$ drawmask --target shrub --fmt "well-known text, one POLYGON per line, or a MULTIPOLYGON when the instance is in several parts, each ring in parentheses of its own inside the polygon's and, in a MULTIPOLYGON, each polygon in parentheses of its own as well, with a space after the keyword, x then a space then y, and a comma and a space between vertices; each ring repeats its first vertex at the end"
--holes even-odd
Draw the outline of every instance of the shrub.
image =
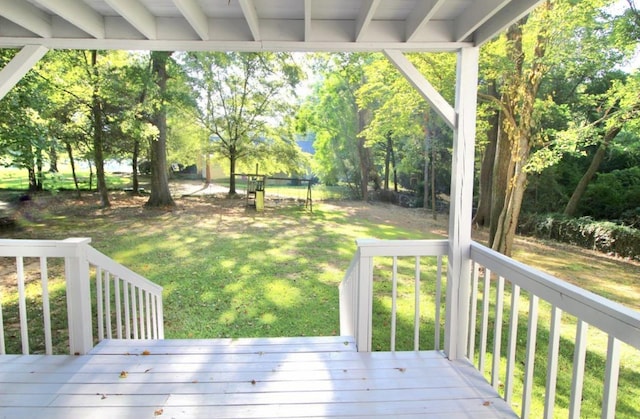
POLYGON ((559 214, 547 214, 545 215, 533 215, 523 216, 519 229, 521 234, 556 240, 603 252, 633 259, 640 260, 640 230, 606 221, 595 221, 589 217, 572 218, 559 214))

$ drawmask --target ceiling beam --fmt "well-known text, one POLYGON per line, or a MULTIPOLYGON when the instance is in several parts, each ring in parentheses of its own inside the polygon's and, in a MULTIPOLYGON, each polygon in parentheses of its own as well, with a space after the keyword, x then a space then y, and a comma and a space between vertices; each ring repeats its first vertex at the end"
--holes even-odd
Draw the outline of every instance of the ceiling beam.
POLYGON ((150 13, 148 9, 139 2, 139 0, 106 0, 106 3, 110 6, 137 30, 148 39, 157 39, 157 29, 155 17, 150 13))
POLYGON ((454 28, 454 39, 457 41, 464 40, 475 31, 475 30, 503 8, 511 0, 484 0, 480 2, 477 2, 473 5, 466 8, 465 10, 456 20, 454 28))
POLYGON ((312 31, 311 22, 312 14, 311 10, 312 4, 312 0, 304 0, 304 37, 305 41, 311 41, 311 29, 312 31))
POLYGON ((256 9, 253 0, 238 0, 245 18, 248 24, 252 34, 254 41, 261 41, 260 31, 259 26, 259 21, 256 9))
POLYGON ((24 76, 48 51, 47 47, 36 45, 27 45, 19 52, 12 59, 0 72, 0 98, 1 100, 24 76))
POLYGON ((474 44, 479 46, 493 38, 512 24, 531 12, 543 0, 513 0, 499 11, 490 19, 480 26, 476 31, 474 37, 474 44))
POLYGON ((355 40, 357 42, 361 40, 361 36, 365 33, 374 16, 376 11, 380 4, 381 0, 367 0, 363 5, 359 15, 356 22, 355 40))
POLYGON ((404 76, 418 91, 432 107, 445 121, 449 126, 455 129, 456 123, 456 111, 440 94, 419 71, 400 50, 383 50, 386 56, 404 76))
POLYGON ((437 11, 447 0, 427 0, 425 1, 419 1, 417 5, 406 20, 406 32, 405 34, 407 42, 411 41, 419 30, 430 20, 437 11))
POLYGON ((18 2, 14 0, 0 0, 0 15, 22 27, 42 37, 47 38, 52 36, 52 28, 50 16, 38 8, 27 2, 18 2))
POLYGON ((201 39, 205 41, 210 40, 209 32, 208 19, 197 2, 196 0, 173 0, 173 2, 201 39))
POLYGON ((93 9, 81 0, 33 0, 37 3, 49 9, 53 12, 90 35, 95 38, 100 39, 105 38, 105 26, 103 16, 98 13, 93 9))

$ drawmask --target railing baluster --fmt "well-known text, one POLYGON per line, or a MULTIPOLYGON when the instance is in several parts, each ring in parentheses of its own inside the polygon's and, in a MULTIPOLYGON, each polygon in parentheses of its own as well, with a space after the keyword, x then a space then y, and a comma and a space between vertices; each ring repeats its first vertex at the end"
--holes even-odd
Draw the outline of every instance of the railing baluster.
POLYGON ((48 272, 47 257, 40 257, 40 269, 42 293, 44 338, 45 342, 45 354, 50 355, 53 353, 52 344, 51 321, 50 308, 50 302, 48 286, 48 272))
POLYGON ((152 321, 153 339, 159 339, 158 337, 159 333, 158 332, 157 311, 157 298, 155 295, 151 295, 151 301, 152 321))
POLYGON ((392 301, 391 318, 391 322, 390 351, 393 352, 395 351, 396 341, 397 302, 397 258, 398 257, 394 256, 392 266, 392 301))
POLYGON ((441 318, 442 291, 442 256, 438 256, 437 259, 436 282, 435 299, 435 316, 434 320, 435 324, 434 341, 434 350, 440 350, 440 336, 441 328, 440 324, 441 318))
POLYGON ((509 330, 509 339, 507 353, 507 365, 505 381, 505 393, 504 398, 506 402, 510 404, 512 399, 515 374, 515 360, 517 348, 517 340, 519 309, 520 287, 517 285, 512 283, 512 291, 510 317, 509 330))
POLYGON ((500 379, 501 348, 502 344, 502 325, 504 302, 504 278, 499 274, 496 293, 496 300, 495 309, 496 307, 494 326, 494 342, 491 379, 492 386, 497 390, 499 389, 500 379))
POLYGON ((95 274, 96 276, 96 290, 97 310, 98 332, 98 340, 103 340, 105 336, 104 329, 104 323, 105 321, 103 305, 103 291, 102 268, 97 265, 95 274))
POLYGON ((2 294, 0 291, 0 355, 5 355, 6 353, 5 341, 4 334, 3 310, 2 307, 2 294))
POLYGON ((535 359, 535 350, 537 337, 538 307, 539 298, 535 295, 530 295, 527 344, 526 351, 525 365, 522 402, 522 409, 521 418, 528 419, 531 408, 531 397, 533 385, 533 378, 535 359))
POLYGON ((132 283, 131 288, 131 305, 132 303, 131 311, 132 317, 133 331, 134 339, 139 339, 138 320, 137 302, 136 295, 136 288, 132 283))
POLYGON ((609 335, 608 340, 606 365, 605 366, 604 388, 602 412, 602 418, 605 419, 614 418, 617 398, 618 381, 619 377, 620 353, 620 341, 611 335, 609 335))
POLYGON ((144 306, 143 293, 144 291, 142 289, 138 288, 138 302, 140 329, 140 337, 141 339, 145 339, 145 326, 144 321, 145 323, 144 314, 144 306))
POLYGON ((130 325, 131 319, 130 311, 129 294, 129 283, 125 281, 123 284, 124 309, 125 319, 125 333, 126 339, 131 339, 131 323, 130 325))
POLYGON ((468 344, 467 357, 473 363, 475 352, 475 343, 477 307, 478 285, 478 280, 480 267, 478 263, 474 261, 473 266, 473 271, 471 288, 470 307, 468 344))
POLYGON ((18 256, 16 259, 17 269, 17 284, 18 288, 20 328, 22 349, 22 354, 29 354, 28 329, 27 319, 25 286, 24 269, 24 261, 22 256, 18 256))
POLYGON ((483 280, 483 308, 481 326, 481 339, 479 351, 479 360, 478 369, 484 376, 485 368, 485 364, 486 352, 488 329, 490 294, 490 282, 491 272, 489 269, 485 268, 483 280))
POLYGON ((152 337, 151 317, 150 304, 150 293, 147 291, 145 291, 146 309, 146 319, 147 335, 147 339, 151 339, 152 337))
POLYGON ((105 310, 106 332, 108 339, 112 339, 113 335, 112 327, 111 322, 111 300, 110 296, 111 292, 110 279, 111 275, 109 271, 104 271, 104 292, 105 310))
POLYGON ((547 362, 547 375, 544 414, 544 418, 552 419, 555 401, 558 366, 559 347, 562 311, 554 305, 551 310, 551 320, 550 327, 549 346, 547 362))
POLYGON ((576 329, 576 334, 574 354, 572 384, 569 409, 569 419, 580 419, 581 404, 584 380, 584 376, 587 342, 587 335, 588 323, 578 319, 576 329))
POLYGON ((122 319, 121 306, 120 283, 120 278, 114 275, 114 293, 115 299, 116 321, 116 336, 118 339, 122 339, 122 319))
POLYGON ((421 294, 420 289, 421 289, 420 285, 420 257, 416 255, 415 262, 415 301, 414 324, 414 350, 417 351, 419 350, 420 328, 420 298, 421 294))

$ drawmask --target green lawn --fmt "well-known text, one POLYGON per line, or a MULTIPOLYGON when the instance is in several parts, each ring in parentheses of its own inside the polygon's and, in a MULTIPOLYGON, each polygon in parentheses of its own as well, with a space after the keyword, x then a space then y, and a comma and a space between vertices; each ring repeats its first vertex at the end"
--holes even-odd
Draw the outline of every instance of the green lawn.
MULTIPOLYGON (((121 192, 112 194, 114 207, 100 210, 96 197, 85 194, 83 200, 67 199, 62 193, 55 196, 45 194, 27 203, 20 213, 21 230, 5 233, 3 237, 55 239, 84 236, 92 238, 94 247, 164 287, 165 329, 167 338, 191 338, 334 335, 339 333, 338 286, 355 251, 354 239, 366 237, 389 239, 441 238, 429 230, 430 219, 414 210, 381 205, 321 203, 315 206, 313 215, 296 207, 271 207, 260 213, 244 209, 244 200, 226 200, 209 196, 177 199, 178 207, 173 211, 142 209, 145 198, 129 197, 121 192)), ((638 266, 594 255, 568 246, 558 247, 539 242, 519 241, 516 252, 517 258, 629 305, 639 304, 638 266), (616 287, 605 279, 616 278, 616 287), (561 261, 572 260, 568 268, 561 261)), ((375 262, 379 269, 374 286, 374 350, 387 350, 389 343, 389 270, 389 260, 380 259, 375 262)), ((640 362, 637 352, 624 347, 617 417, 638 417, 640 362)), ((602 336, 591 330, 583 417, 596 416, 602 392, 600 383, 604 366, 602 336)), ((399 294, 407 299, 399 308, 399 349, 410 349, 413 341, 412 260, 403 260, 400 266, 399 294)), ((573 320, 564 315, 561 364, 562 377, 559 389, 557 412, 561 416, 566 413, 568 394, 566 379, 571 372, 573 320)), ((544 390, 549 318, 549 307, 542 305, 539 326, 535 391, 538 396, 544 390)), ((421 341, 426 349, 433 346, 434 282, 423 280, 421 341)), ((65 346, 64 286, 59 278, 52 283, 55 333, 65 346)), ((8 330, 17 323, 17 299, 5 289, 2 293, 4 321, 8 330)), ((522 296, 519 341, 524 348, 527 302, 522 296)), ((27 289, 30 301, 38 303, 37 283, 33 281, 27 289)), ((37 304, 29 304, 37 307, 28 314, 35 329, 40 324, 37 304)), ((425 260, 425 278, 431 278, 435 268, 434 262, 425 260)), ((542 413, 542 405, 536 400, 533 418, 542 413)), ((505 313, 503 338, 506 342, 508 318, 505 313)), ((42 345, 34 334, 32 346, 42 345)), ((513 408, 519 413, 519 401, 516 397, 513 408)), ((505 300, 508 306, 510 291, 508 286, 505 300)), ((522 363, 522 351, 517 361, 522 363)), ((487 347, 491 350, 492 336, 487 347)))
MULTIPOLYGON (((0 171, 0 190, 4 189, 15 190, 27 190, 29 186, 28 175, 26 169, 8 168, 2 168, 0 171)), ((76 188, 70 168, 64 168, 58 173, 54 173, 44 172, 43 187, 45 191, 56 192, 60 190, 75 190, 76 188)), ((131 179, 129 175, 125 175, 106 173, 107 188, 112 189, 117 189, 122 188, 131 184, 131 179)), ((76 172, 78 179, 78 185, 81 190, 88 190, 91 182, 92 189, 96 189, 96 176, 94 171, 93 175, 87 170, 80 170, 76 172)))

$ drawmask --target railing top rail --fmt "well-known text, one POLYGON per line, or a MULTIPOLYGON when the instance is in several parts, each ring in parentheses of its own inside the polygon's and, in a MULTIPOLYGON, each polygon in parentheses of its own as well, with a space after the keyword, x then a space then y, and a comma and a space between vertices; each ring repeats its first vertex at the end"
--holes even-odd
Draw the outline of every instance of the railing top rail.
POLYGON ((162 294, 163 287, 149 280, 120 264, 92 247, 87 248, 87 258, 90 263, 108 270, 112 274, 120 278, 124 279, 131 284, 137 287, 143 288, 148 291, 158 295, 162 294))
POLYGON ((640 350, 640 313, 608 299, 566 282, 507 257, 474 241, 471 245, 471 259, 477 262, 525 290, 533 293, 542 299, 598 328, 640 350))
POLYGON ((19 256, 26 257, 56 257, 77 256, 76 250, 78 245, 91 243, 91 238, 73 238, 62 240, 39 240, 17 239, 0 239, 0 257, 15 257, 19 256))
POLYGON ((450 242, 446 239, 434 240, 389 240, 367 239, 358 239, 356 242, 361 256, 367 257, 376 256, 438 256, 447 254, 450 242))

